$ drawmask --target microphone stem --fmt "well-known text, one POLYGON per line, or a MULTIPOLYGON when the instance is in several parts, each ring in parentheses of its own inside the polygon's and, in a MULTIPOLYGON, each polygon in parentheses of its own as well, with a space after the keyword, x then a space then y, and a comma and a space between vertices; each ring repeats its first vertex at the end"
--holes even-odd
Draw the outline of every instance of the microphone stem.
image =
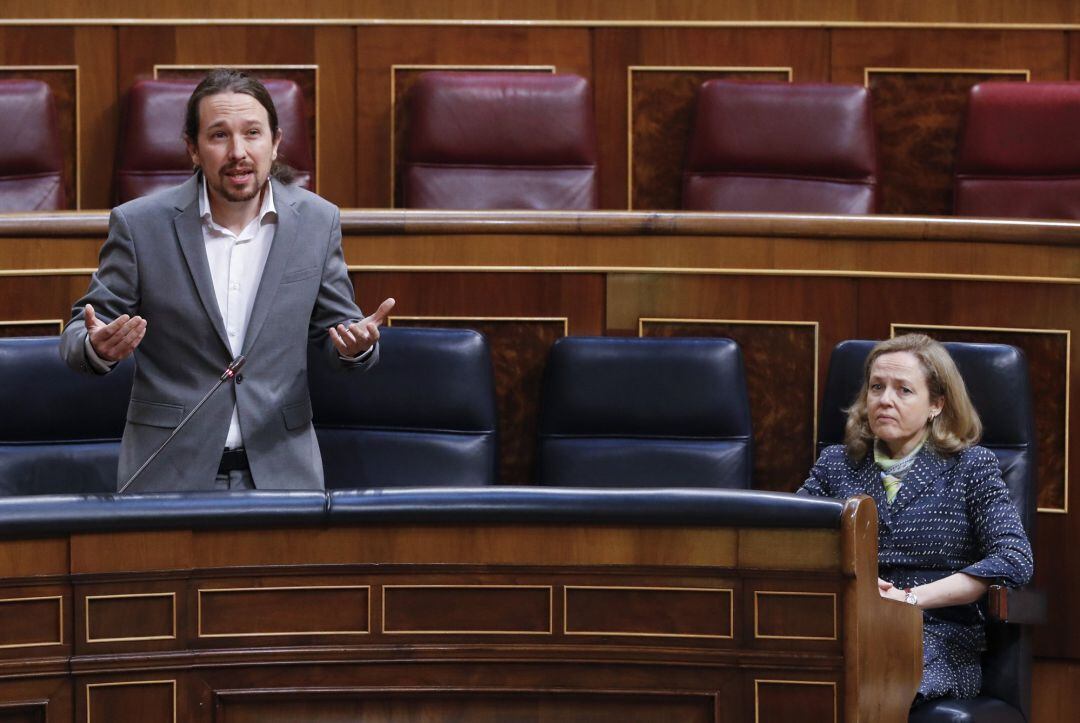
POLYGON ((230 364, 215 385, 209 389, 199 402, 195 406, 180 422, 174 429, 169 436, 125 483, 119 487, 118 494, 122 494, 130 486, 195 415, 198 411, 225 382, 234 378, 238 369, 243 365, 244 357, 239 357, 230 364))

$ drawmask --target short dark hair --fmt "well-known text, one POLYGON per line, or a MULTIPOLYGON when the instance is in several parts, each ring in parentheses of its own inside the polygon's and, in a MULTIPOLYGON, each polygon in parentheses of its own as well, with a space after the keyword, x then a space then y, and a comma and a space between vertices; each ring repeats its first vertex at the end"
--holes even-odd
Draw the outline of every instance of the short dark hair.
MULTIPOLYGON (((186 108, 184 131, 185 139, 192 144, 197 144, 200 123, 199 110, 200 101, 206 97, 226 92, 247 94, 255 99, 267 112, 272 137, 276 137, 279 131, 279 124, 276 109, 269 91, 259 80, 240 70, 229 68, 218 68, 210 71, 196 87, 189 99, 186 108)), ((279 151, 278 158, 272 162, 270 174, 283 183, 293 183, 296 179, 296 171, 286 163, 279 151)))

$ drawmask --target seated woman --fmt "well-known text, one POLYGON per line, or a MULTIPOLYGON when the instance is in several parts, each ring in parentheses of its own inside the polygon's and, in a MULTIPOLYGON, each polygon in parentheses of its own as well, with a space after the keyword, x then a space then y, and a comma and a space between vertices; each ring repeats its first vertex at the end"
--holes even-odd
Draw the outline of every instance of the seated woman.
POLYGON ((936 697, 975 697, 981 689, 980 653, 985 647, 984 619, 976 603, 996 579, 1014 587, 1027 583, 1033 574, 1032 549, 1003 481, 995 454, 977 445, 983 428, 954 362, 942 345, 924 335, 910 334, 877 343, 867 358, 861 391, 848 411, 844 445, 826 447, 798 493, 841 498, 864 493, 874 498, 879 513, 879 594, 923 608, 924 651, 923 676, 915 704, 936 697))

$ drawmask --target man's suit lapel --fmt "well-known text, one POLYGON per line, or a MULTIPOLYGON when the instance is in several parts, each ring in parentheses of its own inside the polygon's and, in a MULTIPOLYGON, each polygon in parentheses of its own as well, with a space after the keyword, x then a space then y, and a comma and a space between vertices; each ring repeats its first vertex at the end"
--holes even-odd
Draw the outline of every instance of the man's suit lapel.
POLYGON ((274 202, 277 213, 277 226, 253 305, 243 347, 243 353, 248 353, 266 320, 283 276, 293 255, 299 228, 299 215, 294 207, 292 194, 286 185, 273 182, 274 202))
POLYGON ((920 450, 912 467, 904 477, 902 485, 891 507, 893 514, 898 514, 912 502, 933 489, 937 481, 941 479, 944 472, 954 461, 940 456, 927 445, 920 450))
POLYGON ((227 352, 231 357, 231 349, 226 335, 222 318, 215 294, 202 232, 202 223, 199 213, 199 185, 201 176, 196 174, 181 187, 177 208, 181 213, 174 218, 174 227, 186 262, 194 282, 199 298, 210 321, 227 352))

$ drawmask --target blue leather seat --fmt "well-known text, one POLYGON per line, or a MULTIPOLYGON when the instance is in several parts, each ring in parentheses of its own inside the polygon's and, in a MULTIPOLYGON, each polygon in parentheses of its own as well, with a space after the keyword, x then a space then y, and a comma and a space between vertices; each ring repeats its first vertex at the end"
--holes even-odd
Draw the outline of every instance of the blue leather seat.
MULTIPOLYGON (((993 451, 998 458, 1004 479, 1030 538, 1034 539, 1034 524, 1036 513, 1036 440, 1027 362, 1020 349, 1007 345, 946 342, 945 346, 958 366, 984 427, 981 445, 993 451)), ((1030 716, 1032 657, 1030 627, 991 621, 988 625, 988 649, 983 658, 983 688, 979 697, 972 699, 940 699, 926 703, 913 710, 909 720, 913 723, 1023 723, 1030 716)), ((819 449, 842 442, 846 417, 844 409, 852 403, 860 388, 866 358, 876 341, 848 340, 837 345, 831 355, 819 422, 819 449)))
POLYGON ((497 427, 492 365, 486 339, 476 331, 447 329, 383 328, 380 343, 380 363, 367 372, 347 372, 334 367, 314 349, 309 357, 309 378, 316 431, 321 449, 327 489, 361 489, 412 486, 476 486, 496 483, 497 427))
POLYGON ((750 414, 741 351, 731 339, 642 339, 599 337, 567 337, 553 344, 545 374, 541 403, 538 481, 540 485, 611 487, 703 487, 750 488, 752 469, 750 414))
POLYGON ((120 440, 123 432, 134 369, 132 359, 124 360, 110 374, 97 378, 72 372, 59 357, 57 337, 0 338, 0 399, 4 400, 5 413, 0 416, 0 495, 23 495, 116 492, 120 440))

